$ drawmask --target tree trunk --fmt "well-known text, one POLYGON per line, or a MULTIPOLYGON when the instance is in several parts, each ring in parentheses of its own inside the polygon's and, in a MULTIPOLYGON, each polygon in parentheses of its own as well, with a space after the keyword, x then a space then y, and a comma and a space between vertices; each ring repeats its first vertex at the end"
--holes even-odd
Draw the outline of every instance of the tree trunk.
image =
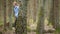
POLYGON ((45 4, 44 6, 45 0, 38 0, 42 3, 39 4, 41 4, 41 8, 40 9, 42 10, 39 10, 39 18, 38 16, 39 20, 38 18, 37 30, 37 34, 44 34, 44 8, 45 4))
POLYGON ((9 23, 9 28, 12 29, 12 0, 8 0, 8 11, 9 23))
POLYGON ((55 0, 54 3, 54 13, 55 23, 55 27, 58 28, 59 28, 59 0, 55 0))
POLYGON ((52 9, 51 7, 50 16, 50 20, 49 18, 50 22, 51 24, 52 22, 53 27, 56 28, 58 27, 59 23, 59 0, 53 0, 52 9))
POLYGON ((17 34, 27 34, 27 0, 22 0, 23 6, 22 4, 22 9, 23 11, 21 16, 21 12, 20 14, 21 10, 19 13, 19 16, 17 20, 16 21, 16 31, 15 29, 16 33, 17 34))
POLYGON ((4 28, 6 31, 6 0, 3 0, 4 10, 4 28))
POLYGON ((50 23, 54 23, 54 0, 52 0, 52 7, 50 11, 49 22, 50 23))

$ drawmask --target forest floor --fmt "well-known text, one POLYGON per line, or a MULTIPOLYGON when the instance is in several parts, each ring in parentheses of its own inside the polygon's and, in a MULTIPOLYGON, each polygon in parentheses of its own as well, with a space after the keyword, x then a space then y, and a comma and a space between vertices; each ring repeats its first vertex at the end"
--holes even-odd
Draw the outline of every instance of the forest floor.
MULTIPOLYGON (((6 29, 8 30, 4 33, 7 34, 15 34, 15 30, 14 29, 12 30, 6 29)), ((27 34, 36 34, 36 32, 34 31, 29 31, 31 32, 27 32, 27 34)), ((55 34, 53 33, 44 33, 47 34, 55 34)), ((1 30, 1 29, 0 28, 0 30, 1 30)), ((57 34, 58 34, 58 33, 57 32, 57 34)))
MULTIPOLYGON (((27 32, 27 34, 36 34, 36 32, 30 31, 32 32, 27 32)), ((55 34, 53 33, 43 33, 46 34, 55 34)))
MULTIPOLYGON (((15 29, 14 28, 11 30, 7 29, 7 31, 3 34, 15 34, 15 29)), ((29 30, 31 31, 29 32, 26 33, 28 34, 36 34, 36 31, 29 30)), ((31 25, 31 27, 30 25, 31 29, 35 29, 35 25, 31 25)), ((3 29, 0 25, 0 30, 2 30, 3 29)), ((53 33, 44 33, 47 34, 55 34, 53 33)), ((57 34, 58 34, 58 33, 57 32, 57 34)))
MULTIPOLYGON (((6 29, 8 30, 4 33, 7 34, 15 34, 15 32, 14 28, 12 30, 6 29)), ((31 30, 29 30, 31 31, 26 33, 28 34, 36 34, 36 32, 31 30)), ((35 29, 36 25, 32 24, 30 27, 31 29, 35 29)), ((47 34, 55 34, 53 33, 44 33, 47 34)), ((1 30, 4 28, 0 27, 0 31, 1 30)), ((46 28, 47 30, 47 27, 46 28)), ((51 27, 50 26, 50 28, 51 28, 51 27)), ((58 33, 57 32, 57 34, 58 34, 58 33)))
POLYGON ((30 31, 32 32, 27 32, 27 34, 36 34, 36 32, 34 32, 30 31))

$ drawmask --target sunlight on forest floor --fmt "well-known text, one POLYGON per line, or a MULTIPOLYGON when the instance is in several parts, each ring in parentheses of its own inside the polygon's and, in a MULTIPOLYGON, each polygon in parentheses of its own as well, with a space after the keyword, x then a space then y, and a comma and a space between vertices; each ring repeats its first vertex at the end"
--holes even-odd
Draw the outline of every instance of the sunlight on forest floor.
MULTIPOLYGON (((27 34, 36 34, 36 30, 35 32, 37 25, 37 23, 32 23, 34 22, 33 19, 30 19, 29 22, 31 23, 27 23, 30 25, 26 28, 28 28, 28 30, 27 34)), ((46 31, 50 29, 53 30, 55 30, 51 24, 47 25, 48 24, 48 20, 46 19, 45 18, 44 28, 46 31)), ((7 29, 6 34, 11 34, 9 33, 14 34, 15 34, 15 29, 13 27, 13 30, 8 30, 7 29)), ((0 19, 0 25, 4 24, 2 22, 2 21, 0 19), (2 24, 1 24, 1 23, 2 23, 2 24)), ((44 33, 47 34, 55 34, 53 33, 44 33)), ((0 29, 2 29, 1 27, 0 29)))

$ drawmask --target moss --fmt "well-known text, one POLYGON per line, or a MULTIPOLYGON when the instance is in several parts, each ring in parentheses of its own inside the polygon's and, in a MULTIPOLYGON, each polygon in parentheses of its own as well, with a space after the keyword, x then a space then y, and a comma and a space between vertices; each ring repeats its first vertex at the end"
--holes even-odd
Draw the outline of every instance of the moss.
POLYGON ((4 22, 0 21, 0 26, 4 24, 2 23, 4 22))
POLYGON ((30 32, 31 30, 28 25, 27 27, 27 31, 30 32))
POLYGON ((2 34, 2 32, 0 32, 0 34, 2 34))
POLYGON ((60 32, 60 28, 58 28, 57 27, 56 32, 60 32))

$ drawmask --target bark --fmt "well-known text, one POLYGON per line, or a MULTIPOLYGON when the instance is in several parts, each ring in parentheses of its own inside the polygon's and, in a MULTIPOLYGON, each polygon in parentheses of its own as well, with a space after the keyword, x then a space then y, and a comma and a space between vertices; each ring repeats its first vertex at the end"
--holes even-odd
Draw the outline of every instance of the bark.
POLYGON ((55 23, 55 27, 58 28, 59 26, 59 0, 55 0, 54 3, 54 13, 55 23))
POLYGON ((8 11, 9 23, 9 28, 12 29, 12 3, 13 5, 12 0, 8 0, 8 11))
POLYGON ((53 27, 56 28, 58 27, 59 23, 59 0, 53 0, 52 7, 50 13, 50 23, 52 23, 53 27))
POLYGON ((6 29, 6 2, 7 1, 3 0, 4 12, 4 29, 6 29))
POLYGON ((23 12, 22 10, 22 14, 21 16, 21 11, 19 12, 19 16, 17 20, 16 21, 16 28, 15 26, 16 30, 15 29, 16 33, 17 34, 27 34, 27 2, 29 1, 25 0, 22 0, 22 4, 23 2, 21 9, 22 7, 23 12))
POLYGON ((44 8, 45 4, 44 6, 45 1, 43 0, 38 0, 41 1, 41 8, 40 9, 42 10, 39 10, 39 18, 38 16, 39 20, 38 18, 37 30, 37 34, 44 34, 44 8))

